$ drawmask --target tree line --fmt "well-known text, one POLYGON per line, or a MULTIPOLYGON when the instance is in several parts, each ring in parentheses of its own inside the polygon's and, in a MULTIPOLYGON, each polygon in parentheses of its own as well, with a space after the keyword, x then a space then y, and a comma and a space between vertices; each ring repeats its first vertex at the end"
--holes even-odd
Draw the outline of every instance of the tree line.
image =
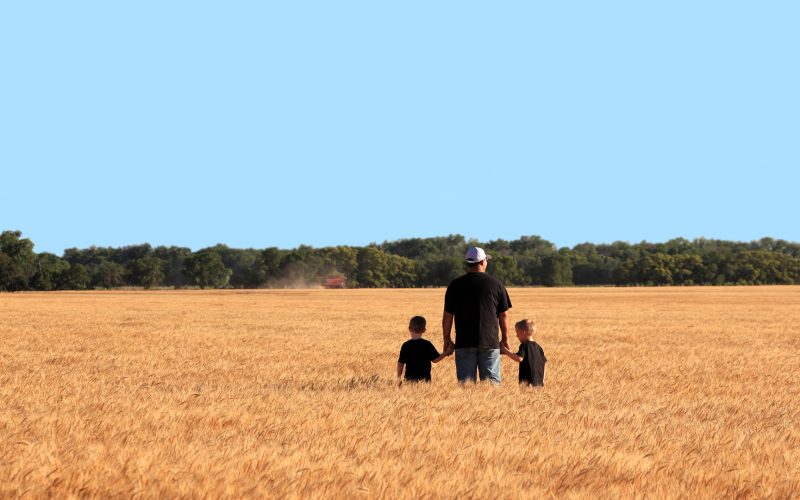
POLYGON ((678 238, 662 243, 638 243, 616 242, 609 244, 582 243, 571 248, 561 248, 538 236, 523 236, 516 240, 498 240, 480 242, 457 235, 442 237, 404 239, 361 247, 343 246, 318 248, 302 245, 293 249, 235 249, 221 244, 196 251, 183 247, 143 244, 120 247, 68 248, 60 257, 51 253, 35 253, 33 242, 18 230, 0 233, 0 291, 109 289, 122 287, 163 288, 285 288, 319 286, 326 277, 341 277, 346 286, 352 288, 398 288, 444 286, 465 271, 463 256, 468 246, 482 246, 492 257, 488 271, 509 286, 542 286, 603 285, 626 286, 800 284, 800 244, 768 238, 750 242, 678 238))

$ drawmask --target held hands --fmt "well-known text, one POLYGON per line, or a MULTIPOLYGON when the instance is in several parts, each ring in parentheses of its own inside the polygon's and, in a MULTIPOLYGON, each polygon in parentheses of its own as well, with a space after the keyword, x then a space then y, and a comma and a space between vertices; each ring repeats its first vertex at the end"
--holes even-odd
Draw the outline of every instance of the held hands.
POLYGON ((446 356, 449 356, 453 354, 455 349, 454 350, 454 346, 451 342, 450 344, 446 346, 443 354, 446 356))
POLYGON ((443 345, 443 351, 447 353, 448 349, 454 349, 454 344, 450 339, 446 338, 445 339, 443 345))

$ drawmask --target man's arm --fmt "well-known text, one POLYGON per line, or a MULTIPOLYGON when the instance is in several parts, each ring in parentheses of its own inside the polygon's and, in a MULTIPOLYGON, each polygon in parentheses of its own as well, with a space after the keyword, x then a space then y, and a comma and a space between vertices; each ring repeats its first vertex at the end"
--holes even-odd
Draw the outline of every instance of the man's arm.
POLYGON ((500 343, 501 347, 506 347, 504 348, 509 349, 508 338, 508 326, 509 320, 507 311, 504 311, 498 315, 499 325, 501 333, 501 339, 500 343))
POLYGON ((451 339, 451 333, 454 315, 450 313, 445 310, 443 313, 442 325, 443 335, 443 348, 445 351, 452 345, 454 345, 451 339))

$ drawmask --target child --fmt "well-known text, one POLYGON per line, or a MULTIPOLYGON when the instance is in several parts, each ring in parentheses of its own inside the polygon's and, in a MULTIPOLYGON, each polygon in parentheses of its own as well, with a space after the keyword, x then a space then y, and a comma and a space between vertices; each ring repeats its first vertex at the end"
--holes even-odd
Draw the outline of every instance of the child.
POLYGON ((405 378, 406 382, 419 381, 431 382, 431 363, 437 363, 454 352, 451 346, 442 354, 439 353, 432 343, 422 337, 426 329, 426 319, 420 316, 414 316, 409 323, 409 331, 411 338, 402 345, 397 365, 397 376, 399 381, 405 367, 405 378))
POLYGON ((521 343, 517 353, 514 353, 507 349, 501 346, 501 352, 509 357, 513 360, 519 363, 519 383, 535 386, 543 386, 545 364, 547 361, 542 348, 532 339, 536 329, 535 323, 531 320, 523 319, 515 324, 515 328, 517 336, 521 343))

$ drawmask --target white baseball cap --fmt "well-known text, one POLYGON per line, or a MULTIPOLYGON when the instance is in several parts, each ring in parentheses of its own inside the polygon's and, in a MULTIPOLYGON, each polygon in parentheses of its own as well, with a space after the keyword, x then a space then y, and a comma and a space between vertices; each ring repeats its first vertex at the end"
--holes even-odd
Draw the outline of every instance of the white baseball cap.
POLYGON ((479 247, 470 247, 467 251, 465 257, 466 262, 471 264, 478 263, 486 259, 490 259, 491 257, 485 253, 483 249, 479 247))

